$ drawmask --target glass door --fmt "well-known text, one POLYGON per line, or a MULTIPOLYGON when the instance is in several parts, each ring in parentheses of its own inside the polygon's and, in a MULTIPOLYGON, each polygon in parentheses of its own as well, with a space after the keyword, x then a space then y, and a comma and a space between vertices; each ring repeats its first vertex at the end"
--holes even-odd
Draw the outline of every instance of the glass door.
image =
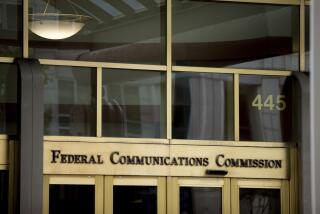
POLYGON ((168 177, 168 213, 175 214, 230 214, 230 179, 216 178, 184 178, 168 177))
POLYGON ((45 175, 44 180, 44 214, 51 214, 77 213, 88 214, 125 214, 129 213, 150 214, 248 214, 289 214, 289 181, 285 180, 263 179, 210 178, 178 177, 153 177, 131 176, 78 176, 56 175, 45 175))
POLYGON ((0 205, 1 213, 8 213, 8 207, 9 203, 8 199, 9 195, 9 187, 8 189, 9 183, 9 174, 7 169, 6 171, 6 168, 0 165, 0 205))
POLYGON ((9 157, 8 156, 8 142, 9 141, 0 139, 0 208, 1 212, 8 213, 8 203, 9 187, 9 180, 8 161, 9 157))
POLYGON ((99 214, 103 213, 103 176, 73 176, 55 175, 53 176, 45 175, 44 180, 44 214, 68 214, 72 213, 93 214, 99 214))
POLYGON ((289 182, 285 180, 274 180, 252 179, 232 179, 231 184, 231 192, 232 214, 289 214, 289 182))
POLYGON ((150 214, 166 214, 166 181, 164 177, 146 177, 124 176, 105 176, 105 214, 125 214, 129 213, 150 214))

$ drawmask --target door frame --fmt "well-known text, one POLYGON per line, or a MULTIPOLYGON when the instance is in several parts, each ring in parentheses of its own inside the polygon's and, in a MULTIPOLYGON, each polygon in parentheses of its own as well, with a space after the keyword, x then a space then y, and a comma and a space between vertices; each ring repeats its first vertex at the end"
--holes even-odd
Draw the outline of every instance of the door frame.
POLYGON ((239 199, 240 193, 240 188, 247 188, 268 189, 280 189, 280 197, 281 203, 280 201, 281 209, 281 214, 288 214, 290 213, 289 204, 290 197, 289 188, 289 181, 287 180, 283 180, 261 179, 231 179, 231 190, 230 194, 231 198, 231 208, 232 214, 240 214, 240 197, 239 199))
POLYGON ((157 213, 160 214, 166 214, 166 177, 153 177, 133 176, 104 176, 104 184, 105 182, 104 189, 104 205, 105 209, 104 210, 104 214, 113 214, 113 187, 116 186, 156 186, 157 188, 157 213))
POLYGON ((49 184, 86 185, 95 185, 95 214, 113 214, 113 186, 157 186, 157 214, 179 214, 180 209, 179 196, 180 196, 179 189, 181 187, 217 187, 222 188, 222 214, 240 214, 240 206, 239 193, 240 188, 280 189, 281 205, 281 214, 290 214, 289 205, 290 194, 289 189, 289 180, 263 179, 247 179, 227 178, 211 177, 213 178, 187 177, 165 177, 121 176, 88 176, 66 175, 44 175, 43 214, 49 214, 49 184))
POLYGON ((179 214, 180 212, 180 205, 179 201, 180 191, 180 187, 215 187, 222 188, 222 214, 229 214, 231 210, 230 209, 230 179, 228 178, 202 178, 196 177, 198 178, 186 177, 168 177, 167 180, 167 199, 168 203, 167 212, 169 214, 179 214))
POLYGON ((49 186, 52 184, 76 185, 94 185, 95 187, 95 214, 99 214, 103 213, 103 176, 87 176, 67 175, 44 175, 43 182, 43 192, 44 190, 43 199, 43 213, 45 214, 49 214, 49 186))

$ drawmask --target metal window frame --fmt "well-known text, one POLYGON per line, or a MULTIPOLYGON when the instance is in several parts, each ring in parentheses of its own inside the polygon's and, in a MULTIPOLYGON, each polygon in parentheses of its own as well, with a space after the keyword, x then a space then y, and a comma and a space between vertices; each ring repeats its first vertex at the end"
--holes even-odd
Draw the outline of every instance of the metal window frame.
MULTIPOLYGON (((172 72, 200 72, 219 73, 234 74, 234 80, 234 133, 235 137, 234 141, 239 141, 239 81, 239 74, 275 75, 284 76, 288 76, 293 73, 289 71, 273 70, 251 69, 220 68, 208 67, 200 67, 172 66, 172 4, 173 0, 167 0, 166 10, 167 14, 166 20, 167 24, 166 37, 166 65, 155 65, 135 64, 121 63, 95 62, 62 60, 44 59, 39 59, 41 65, 92 67, 97 69, 97 110, 96 137, 102 137, 102 103, 101 99, 102 69, 105 68, 142 70, 149 71, 161 71, 166 72, 166 137, 161 139, 152 139, 153 142, 160 140, 163 143, 165 139, 172 140, 172 72)), ((300 5, 300 70, 305 71, 305 37, 304 33, 305 27, 305 5, 311 2, 307 0, 255 0, 216 0, 223 2, 255 3, 268 4, 300 5)), ((29 35, 28 10, 29 0, 23 0, 23 58, 29 58, 29 35)), ((0 62, 7 63, 13 63, 15 58, 6 57, 0 57, 0 62)), ((131 138, 124 138, 127 142, 131 140, 131 138)), ((67 137, 70 139, 74 137, 67 137)), ((136 141, 134 138, 132 141, 136 141)))
MULTIPOLYGON (((96 123, 97 130, 96 137, 86 137, 48 136, 43 137, 47 141, 75 141, 98 142, 118 142, 141 143, 179 144, 206 145, 248 146, 259 147, 283 147, 290 148, 291 166, 291 171, 290 189, 297 189, 298 182, 296 178, 298 173, 298 166, 297 159, 298 153, 297 148, 286 143, 268 142, 247 142, 239 141, 239 74, 273 75, 286 76, 293 74, 289 71, 269 70, 247 69, 220 68, 204 67, 195 67, 173 66, 172 61, 172 0, 167 0, 167 4, 166 9, 167 13, 166 49, 166 65, 151 65, 118 63, 98 62, 71 61, 63 60, 39 59, 41 65, 74 66, 91 67, 97 69, 97 125, 96 123), (101 119, 102 113, 101 87, 102 83, 102 68, 128 69, 139 70, 154 70, 166 72, 166 126, 166 138, 162 139, 132 138, 116 138, 102 137, 102 123, 101 119), (234 74, 234 109, 235 119, 234 123, 235 137, 235 141, 222 141, 184 140, 172 139, 172 72, 198 72, 221 73, 234 74)), ((305 5, 311 5, 311 0, 220 0, 216 1, 229 2, 256 3, 269 4, 300 5, 300 64, 299 62, 301 72, 305 70, 305 37, 304 33, 305 29, 305 5)), ((23 0, 23 58, 29 58, 29 35, 28 10, 29 0, 23 0)), ((0 57, 0 63, 13 63, 15 59, 8 57, 0 57)), ((297 204, 296 194, 290 191, 290 198, 291 204, 297 204)), ((1 165, 2 168, 11 168, 6 165, 1 165)), ((47 182, 48 174, 44 178, 45 183, 47 182)), ((107 176, 106 181, 110 182, 110 176, 107 176)), ((295 210, 293 205, 289 209, 295 210)), ((5 137, 7 135, 0 135, 0 137, 5 137)))
POLYGON ((103 198, 104 192, 103 194, 104 188, 104 183, 103 176, 86 176, 66 175, 44 175, 43 190, 43 214, 49 214, 49 186, 52 184, 56 184, 77 185, 91 185, 95 187, 95 214, 102 214, 103 212, 103 203, 104 196, 103 198))
POLYGON ((105 182, 104 191, 105 195, 104 196, 104 214, 113 214, 113 187, 116 186, 156 186, 157 188, 157 213, 160 214, 165 214, 166 212, 166 178, 164 177, 159 177, 125 176, 105 176, 104 181, 105 182))
POLYGON ((167 180, 167 191, 168 209, 167 213, 174 214, 178 214, 180 213, 179 202, 180 191, 180 187, 214 187, 221 188, 222 190, 222 214, 227 214, 231 213, 230 206, 231 208, 230 195, 230 179, 228 178, 193 178, 187 177, 189 178, 181 177, 168 177, 167 180))
POLYGON ((240 193, 240 188, 247 188, 268 189, 279 189, 280 191, 281 203, 281 214, 285 214, 294 213, 294 211, 290 212, 289 205, 290 205, 289 198, 289 181, 285 180, 277 180, 255 179, 232 179, 231 182, 231 204, 232 213, 235 214, 239 214, 240 212, 240 199, 239 201, 240 193))

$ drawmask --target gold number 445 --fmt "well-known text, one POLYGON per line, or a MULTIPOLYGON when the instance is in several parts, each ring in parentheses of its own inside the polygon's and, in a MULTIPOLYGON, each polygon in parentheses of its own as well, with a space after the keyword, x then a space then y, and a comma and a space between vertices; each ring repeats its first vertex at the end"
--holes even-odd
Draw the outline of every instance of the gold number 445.
POLYGON ((276 95, 278 96, 269 95, 263 100, 261 95, 259 93, 254 99, 252 102, 252 107, 255 107, 259 109, 257 110, 262 110, 262 108, 267 108, 270 110, 277 110, 281 111, 286 109, 285 95, 276 95))

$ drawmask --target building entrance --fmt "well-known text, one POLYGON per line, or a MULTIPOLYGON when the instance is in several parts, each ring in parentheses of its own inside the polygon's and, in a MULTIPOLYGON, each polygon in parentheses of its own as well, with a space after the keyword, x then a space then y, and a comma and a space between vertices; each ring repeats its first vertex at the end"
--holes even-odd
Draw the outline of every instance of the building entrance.
POLYGON ((259 214, 289 214, 289 182, 286 180, 249 179, 225 178, 213 177, 207 178, 173 177, 111 176, 83 176, 45 175, 45 207, 44 213, 56 214, 57 213, 78 213, 121 214, 125 213, 154 214, 207 214, 248 214, 252 213, 259 214))

